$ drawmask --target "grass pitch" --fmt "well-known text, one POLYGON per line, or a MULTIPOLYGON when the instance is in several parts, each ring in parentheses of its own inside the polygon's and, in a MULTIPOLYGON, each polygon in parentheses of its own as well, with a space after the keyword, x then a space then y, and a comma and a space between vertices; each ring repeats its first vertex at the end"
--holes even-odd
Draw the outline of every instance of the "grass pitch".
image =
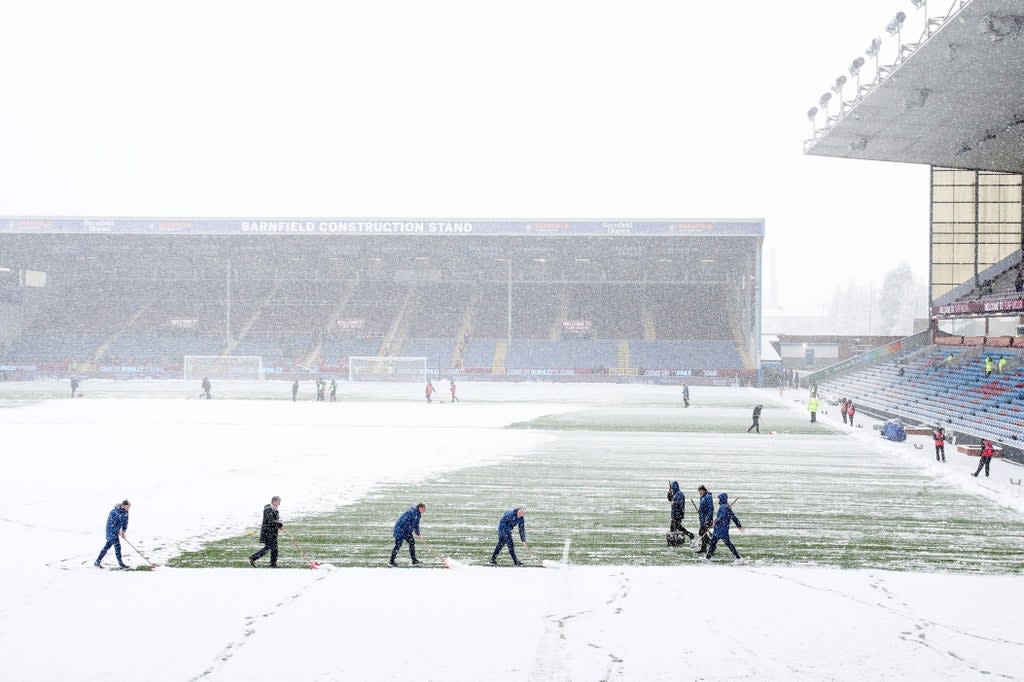
MULTIPOLYGON (((748 562, 827 565, 840 567, 997 573, 1024 573, 1024 517, 981 500, 834 426, 807 423, 802 412, 766 404, 761 435, 746 433, 751 407, 722 402, 688 409, 659 405, 623 408, 593 407, 555 414, 512 427, 546 429, 555 436, 539 450, 501 464, 462 469, 418 484, 381 486, 361 501, 322 515, 284 521, 295 541, 281 535, 282 567, 303 567, 307 558, 340 566, 384 566, 392 546, 391 529, 398 515, 421 499, 429 506, 420 526, 426 543, 418 543, 419 558, 436 567, 445 555, 470 564, 484 564, 495 546, 498 517, 512 506, 526 506, 527 534, 533 553, 521 549, 520 558, 530 564, 559 557, 568 538, 572 564, 628 565, 677 565, 698 560, 689 548, 667 548, 664 537, 669 525, 668 482, 678 480, 687 496, 686 528, 696 531, 696 486, 704 483, 715 494, 727 491, 747 532, 733 531, 733 540, 748 562)), ((185 567, 247 566, 247 556, 259 547, 254 533, 217 541, 173 559, 170 565, 185 567)), ((730 561, 728 550, 720 545, 715 561, 730 561)), ((405 548, 398 561, 409 564, 405 548)), ((509 565, 507 552, 499 561, 509 565)))

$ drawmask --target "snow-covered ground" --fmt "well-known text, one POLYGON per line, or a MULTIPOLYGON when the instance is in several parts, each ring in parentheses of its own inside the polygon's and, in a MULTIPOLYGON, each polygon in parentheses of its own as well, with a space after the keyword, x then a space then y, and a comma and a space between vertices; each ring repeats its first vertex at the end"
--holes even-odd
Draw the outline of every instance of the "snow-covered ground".
MULTIPOLYGON (((203 541, 245 532, 271 495, 281 494, 283 519, 348 504, 385 483, 407 482, 408 498, 396 501, 396 512, 417 496, 417 483, 439 473, 520 456, 544 445, 550 433, 499 427, 588 405, 630 400, 669 405, 678 398, 676 388, 524 385, 515 389, 516 400, 499 401, 508 386, 461 384, 462 406, 428 406, 384 388, 357 395, 343 386, 344 404, 293 404, 288 400, 181 400, 174 384, 95 384, 82 400, 52 399, 0 410, 4 463, 0 532, 8 552, 0 572, 0 647, 4 680, 378 680, 415 678, 432 680, 929 679, 1024 679, 1024 577, 713 564, 675 567, 577 567, 519 570, 468 567, 450 570, 329 569, 312 570, 178 569, 123 573, 90 566, 103 542, 103 522, 113 503, 127 496, 133 501, 128 537, 157 563, 203 541)), ((999 508, 1018 515, 1024 502, 1005 474, 1013 465, 996 461, 989 482, 966 477, 962 460, 941 470, 922 449, 880 441, 868 424, 854 435, 915 467, 936 467, 935 485, 957 486, 978 496, 980 543, 987 523, 999 523, 999 508)), ((742 389, 705 389, 726 405, 768 401, 768 394, 742 389)), ((19 387, 2 386, 0 400, 32 402, 19 387)), ((267 382, 267 399, 285 386, 267 382)), ((126 545, 126 559, 141 563, 126 545)))

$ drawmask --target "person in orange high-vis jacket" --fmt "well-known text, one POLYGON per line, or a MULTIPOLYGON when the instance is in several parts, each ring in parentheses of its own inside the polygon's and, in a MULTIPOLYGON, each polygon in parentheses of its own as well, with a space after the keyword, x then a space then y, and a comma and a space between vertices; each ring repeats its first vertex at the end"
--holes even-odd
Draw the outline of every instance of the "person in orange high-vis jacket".
POLYGON ((940 427, 934 430, 933 435, 934 440, 936 461, 940 461, 945 462, 945 455, 944 450, 945 436, 943 427, 940 427))
POLYGON ((989 469, 994 450, 992 442, 986 439, 981 439, 981 454, 978 469, 972 474, 976 478, 984 467, 986 477, 989 477, 989 469))

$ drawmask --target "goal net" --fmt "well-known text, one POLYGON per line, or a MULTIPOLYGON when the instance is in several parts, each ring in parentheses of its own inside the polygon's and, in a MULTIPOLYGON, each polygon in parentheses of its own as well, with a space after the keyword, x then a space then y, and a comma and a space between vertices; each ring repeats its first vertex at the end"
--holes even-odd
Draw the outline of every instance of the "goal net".
POLYGON ((264 380, 264 372, 261 356, 208 356, 184 355, 183 376, 185 380, 200 380, 205 377, 214 380, 264 380))
POLYGON ((426 357, 349 356, 348 361, 348 377, 350 382, 417 382, 426 383, 426 357))

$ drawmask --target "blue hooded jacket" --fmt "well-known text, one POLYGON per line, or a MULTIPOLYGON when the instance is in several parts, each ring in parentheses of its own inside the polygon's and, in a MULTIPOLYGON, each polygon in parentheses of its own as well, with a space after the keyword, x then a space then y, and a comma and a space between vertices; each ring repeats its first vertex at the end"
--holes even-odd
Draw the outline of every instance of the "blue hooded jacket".
POLYGON ((672 493, 671 504, 671 517, 675 520, 682 520, 685 515, 685 496, 680 489, 678 482, 673 481, 670 486, 670 490, 672 493))
POLYGON ((120 531, 127 531, 129 513, 118 503, 109 514, 106 524, 106 537, 107 541, 116 539, 120 531))
POLYGON ((417 506, 413 506, 399 517, 394 527, 393 535, 395 539, 409 539, 413 537, 413 532, 418 536, 420 532, 419 525, 421 514, 417 506))
POLYGON ((742 528, 740 521, 733 512, 728 502, 728 497, 726 493, 722 493, 718 495, 719 503, 719 507, 714 526, 713 536, 720 538, 729 539, 729 535, 730 521, 735 523, 738 528, 742 528))
POLYGON ((522 542, 526 543, 525 528, 525 516, 519 517, 516 515, 520 508, 514 508, 503 514, 498 525, 498 530, 499 538, 511 539, 513 528, 518 527, 519 535, 522 542))
POLYGON ((706 491, 700 498, 698 513, 701 526, 709 526, 712 524, 714 516, 714 505, 712 495, 711 493, 706 491))

